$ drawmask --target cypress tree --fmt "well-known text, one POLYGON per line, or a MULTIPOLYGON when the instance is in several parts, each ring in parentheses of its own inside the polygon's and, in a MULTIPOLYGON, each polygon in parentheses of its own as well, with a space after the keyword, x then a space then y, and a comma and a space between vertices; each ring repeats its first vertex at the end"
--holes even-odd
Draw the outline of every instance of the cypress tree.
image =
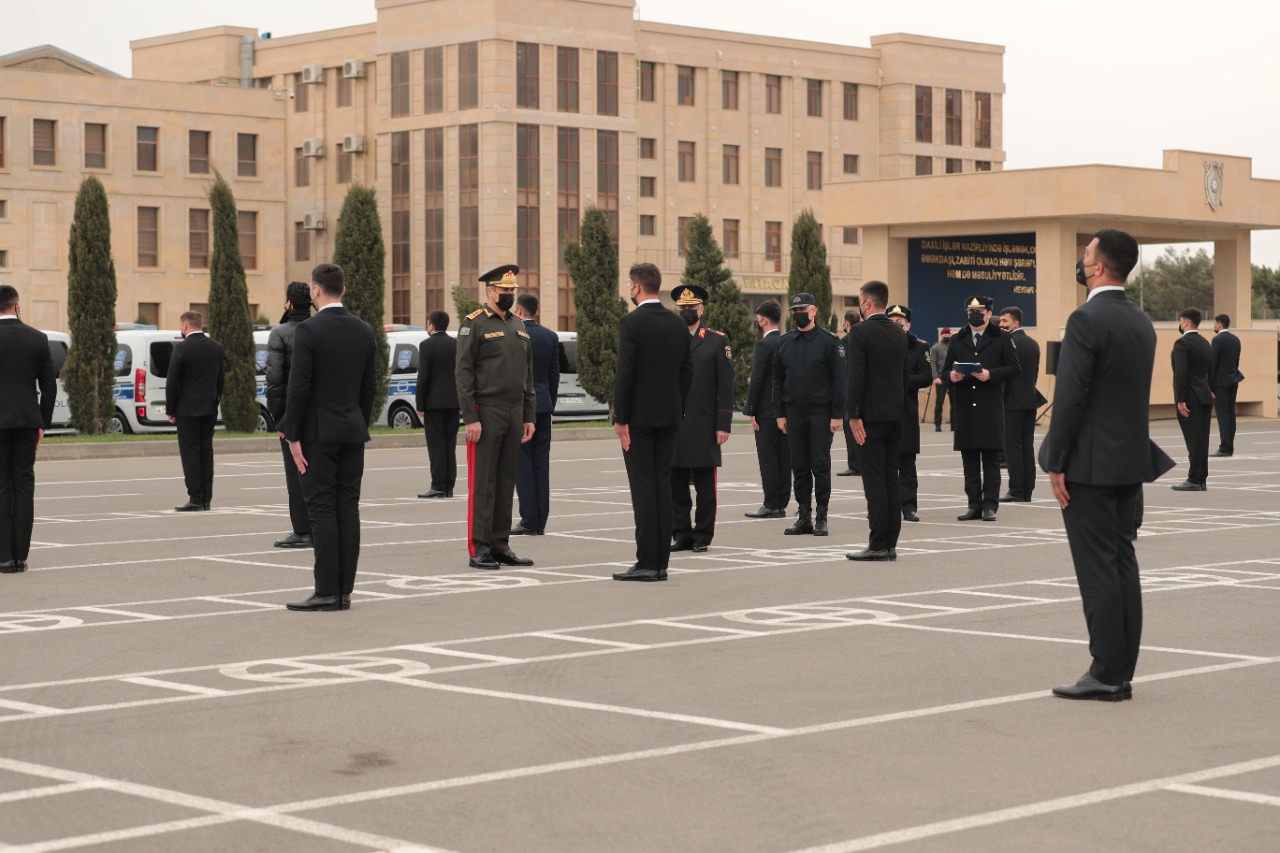
POLYGON ((578 376, 584 390, 593 397, 609 404, 612 412, 618 338, 618 321, 627 309, 619 294, 619 267, 617 253, 605 213, 592 205, 585 210, 581 226, 580 241, 566 245, 564 255, 574 286, 573 293, 578 333, 577 348, 578 376))
POLYGON ((255 351, 245 275, 239 244, 237 207, 231 188, 221 174, 215 169, 215 181, 209 193, 213 230, 213 244, 210 266, 209 317, 205 318, 207 332, 224 347, 226 362, 226 378, 221 403, 222 419, 227 431, 250 432, 257 430, 259 411, 256 396, 255 351))
MULTIPOLYGON (((836 329, 836 318, 831 314, 832 292, 830 268, 827 262, 827 254, 820 227, 811 210, 805 209, 797 218, 793 226, 791 246, 791 265, 788 283, 788 298, 800 292, 807 292, 814 296, 817 308, 816 323, 830 330, 836 329)), ((788 315, 787 324, 790 329, 792 322, 788 315)))
POLYGON ((710 222, 704 214, 698 214, 686 225, 686 242, 685 265, 682 283, 699 285, 708 291, 708 299, 702 320, 706 326, 726 334, 734 355, 735 401, 746 400, 755 337, 751 328, 751 315, 740 290, 732 278, 732 273, 724 264, 723 253, 714 236, 710 222))
POLYGON ((83 180, 77 195, 69 239, 68 322, 72 345, 61 376, 68 395, 71 425, 83 434, 103 434, 115 412, 113 397, 115 356, 117 345, 114 327, 117 295, 116 277, 111 254, 109 211, 105 190, 98 178, 90 176, 83 180))
POLYGON ((385 250, 375 189, 355 184, 348 191, 341 210, 332 262, 343 269, 346 289, 343 304, 351 313, 367 322, 373 327, 379 361, 378 382, 372 409, 375 419, 385 406, 389 381, 389 347, 384 326, 385 306, 385 250))
POLYGON ((476 286, 461 282, 452 289, 452 297, 458 322, 483 306, 476 298, 476 286))

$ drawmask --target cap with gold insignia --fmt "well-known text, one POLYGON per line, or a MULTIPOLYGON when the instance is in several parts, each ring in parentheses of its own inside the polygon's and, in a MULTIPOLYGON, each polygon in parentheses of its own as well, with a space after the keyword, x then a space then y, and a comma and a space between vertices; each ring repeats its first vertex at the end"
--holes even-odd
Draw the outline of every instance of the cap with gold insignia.
POLYGON ((986 310, 990 311, 994 309, 994 299, 988 296, 976 295, 970 297, 966 303, 966 310, 986 310))
POLYGON ((904 318, 907 322, 911 321, 912 312, 910 308, 904 305, 896 304, 890 306, 887 311, 887 316, 892 317, 899 316, 904 318))
POLYGON ((677 286, 672 290, 671 297, 677 306, 689 306, 706 303, 709 294, 703 287, 692 284, 682 284, 677 286))
POLYGON ((478 280, 489 285, 508 287, 515 287, 517 283, 516 276, 519 272, 519 266, 511 264, 500 266, 481 275, 478 280))
POLYGON ((797 308, 807 307, 816 305, 815 297, 811 294, 806 292, 798 292, 791 297, 789 307, 792 311, 797 308))

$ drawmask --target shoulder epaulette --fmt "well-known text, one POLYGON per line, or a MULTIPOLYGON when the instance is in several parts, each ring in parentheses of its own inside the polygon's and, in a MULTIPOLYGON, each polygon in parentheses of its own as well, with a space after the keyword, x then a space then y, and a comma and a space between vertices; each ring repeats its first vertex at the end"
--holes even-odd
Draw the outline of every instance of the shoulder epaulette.
POLYGON ((481 308, 476 310, 470 314, 464 319, 468 320, 472 320, 484 313, 484 309, 481 308))
POLYGON ((700 339, 704 339, 708 330, 705 326, 698 330, 698 336, 700 339))
POLYGON ((725 333, 714 329, 707 328, 707 331, 711 333, 722 337, 726 337, 725 333))

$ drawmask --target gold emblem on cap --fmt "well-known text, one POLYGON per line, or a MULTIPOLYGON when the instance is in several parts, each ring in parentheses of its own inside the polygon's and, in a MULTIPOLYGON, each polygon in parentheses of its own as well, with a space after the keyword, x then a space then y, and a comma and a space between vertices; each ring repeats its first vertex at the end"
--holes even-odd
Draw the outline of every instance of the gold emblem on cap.
POLYGON ((501 279, 501 286, 516 286, 517 280, 515 274, 508 270, 503 275, 501 279))
POLYGON ((901 305, 895 305, 890 308, 888 313, 891 315, 900 315, 905 316, 905 312, 901 305))
POLYGON ((967 307, 972 308, 984 309, 985 305, 982 301, 975 297, 970 302, 967 307))

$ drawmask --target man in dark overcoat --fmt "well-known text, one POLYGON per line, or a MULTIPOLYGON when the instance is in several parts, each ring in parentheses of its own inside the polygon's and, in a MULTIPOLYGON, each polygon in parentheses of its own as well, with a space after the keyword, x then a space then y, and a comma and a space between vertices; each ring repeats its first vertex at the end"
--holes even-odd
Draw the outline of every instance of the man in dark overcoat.
POLYGON ((889 307, 887 316, 907 332, 908 343, 906 356, 907 370, 903 416, 903 434, 898 468, 901 500, 901 511, 904 522, 919 522, 917 457, 920 452, 920 433, 919 390, 929 386, 933 378, 929 345, 911 334, 911 310, 907 305, 896 304, 889 307))

